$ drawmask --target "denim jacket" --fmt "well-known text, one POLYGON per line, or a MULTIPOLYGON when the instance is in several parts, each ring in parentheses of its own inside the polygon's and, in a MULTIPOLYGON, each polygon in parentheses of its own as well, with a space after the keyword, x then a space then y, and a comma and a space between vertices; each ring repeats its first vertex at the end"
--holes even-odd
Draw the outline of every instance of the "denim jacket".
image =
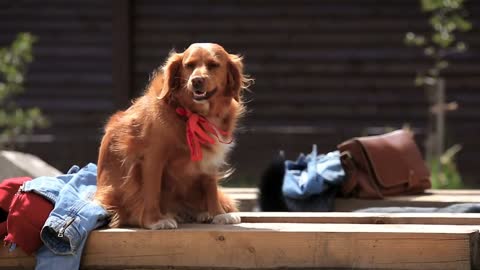
POLYGON ((340 158, 340 154, 338 151, 334 151, 327 154, 317 155, 317 146, 313 145, 311 153, 306 156, 302 153, 296 161, 285 160, 285 171, 282 189, 284 196, 294 199, 306 199, 314 195, 320 195, 327 191, 330 188, 337 187, 341 185, 345 177, 345 173, 341 164, 340 158))
POLYGON ((93 230, 103 225, 105 225, 108 217, 106 210, 92 200, 96 191, 96 180, 97 168, 95 164, 91 163, 81 169, 75 165, 69 170, 67 174, 54 177, 39 177, 25 183, 20 189, 25 192, 34 192, 43 196, 55 205, 53 210, 46 221, 41 231, 41 238, 45 245, 38 251, 36 257, 37 261, 35 269, 39 270, 46 269, 78 269, 80 265, 80 261, 84 245, 89 234, 93 230))

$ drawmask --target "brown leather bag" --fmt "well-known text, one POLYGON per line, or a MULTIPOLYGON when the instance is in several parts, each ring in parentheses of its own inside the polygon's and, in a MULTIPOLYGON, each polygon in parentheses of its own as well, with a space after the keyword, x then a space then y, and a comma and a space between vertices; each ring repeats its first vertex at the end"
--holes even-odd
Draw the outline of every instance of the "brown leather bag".
POLYGON ((426 189, 431 188, 430 173, 413 138, 412 132, 405 130, 397 130, 392 132, 381 135, 355 138, 342 143, 337 147, 341 153, 342 164, 347 174, 347 178, 342 186, 342 195, 346 196, 362 198, 373 198, 380 199, 385 196, 422 193, 426 189))

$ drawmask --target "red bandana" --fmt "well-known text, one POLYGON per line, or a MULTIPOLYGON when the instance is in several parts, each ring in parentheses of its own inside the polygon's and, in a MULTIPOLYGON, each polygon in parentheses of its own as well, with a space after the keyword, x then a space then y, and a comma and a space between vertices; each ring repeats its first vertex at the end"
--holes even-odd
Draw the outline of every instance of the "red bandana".
POLYGON ((213 134, 217 138, 220 143, 229 144, 233 141, 226 142, 221 140, 219 135, 225 136, 228 135, 228 132, 219 129, 211 123, 204 117, 183 108, 177 108, 176 110, 177 114, 187 117, 186 136, 188 144, 190 151, 192 161, 198 161, 202 160, 201 144, 215 144, 215 139, 208 135, 206 132, 213 134))

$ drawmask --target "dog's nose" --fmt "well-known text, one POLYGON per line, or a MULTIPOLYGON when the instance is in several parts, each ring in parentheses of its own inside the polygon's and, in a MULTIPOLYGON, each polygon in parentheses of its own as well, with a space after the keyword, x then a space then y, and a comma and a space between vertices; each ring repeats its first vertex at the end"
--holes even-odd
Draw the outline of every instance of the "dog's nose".
POLYGON ((192 85, 195 90, 201 90, 203 88, 204 80, 206 80, 202 77, 195 77, 191 79, 191 81, 192 85))

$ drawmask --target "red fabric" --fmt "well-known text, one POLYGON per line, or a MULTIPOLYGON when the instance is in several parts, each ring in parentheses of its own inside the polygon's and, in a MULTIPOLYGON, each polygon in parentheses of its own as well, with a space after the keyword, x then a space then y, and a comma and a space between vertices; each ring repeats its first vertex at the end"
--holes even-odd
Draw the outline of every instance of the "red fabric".
POLYGON ((7 221, 7 228, 8 234, 4 240, 6 244, 15 243, 29 255, 36 251, 43 244, 40 237, 40 232, 45 222, 53 208, 53 204, 48 201, 42 196, 32 192, 21 192, 14 197, 10 209, 7 221))
MULTIPOLYGON (((19 177, 17 178, 10 178, 3 180, 0 184, 0 208, 8 213, 12 200, 22 184, 27 181, 32 179, 28 177, 19 177)), ((7 224, 6 220, 1 220, 0 227, 0 237, 4 237, 7 233, 7 224)))
POLYGON ((4 240, 6 245, 15 243, 28 254, 31 254, 39 248, 42 244, 40 237, 40 231, 53 208, 52 204, 41 196, 31 192, 23 193, 18 190, 24 182, 31 180, 29 177, 19 177, 17 178, 11 178, 3 180, 0 184, 0 208, 8 213, 7 220, 0 224, 0 236, 6 236, 4 240))
POLYGON ((7 222, 5 221, 1 223, 0 224, 0 236, 2 237, 7 235, 7 222))
POLYGON ((228 133, 219 129, 211 123, 204 117, 194 113, 186 109, 182 108, 177 108, 176 110, 177 114, 188 117, 187 121, 186 134, 187 141, 190 151, 192 161, 199 161, 203 159, 201 148, 202 144, 215 144, 215 139, 208 135, 206 132, 213 134, 221 143, 230 144, 232 141, 227 142, 221 141, 219 134, 223 136, 229 135, 228 133))
POLYGON ((0 184, 0 208, 7 212, 8 212, 13 198, 16 193, 17 193, 21 185, 25 182, 29 180, 31 180, 31 178, 27 177, 20 177, 16 178, 11 178, 3 180, 0 184))
MULTIPOLYGON (((4 179, 0 184, 0 208, 7 213, 8 213, 12 201, 14 197, 19 190, 20 186, 25 182, 32 179, 28 177, 18 177, 16 178, 12 178, 4 179)), ((7 235, 7 220, 2 219, 0 225, 0 237, 4 238, 3 237, 7 235)))

